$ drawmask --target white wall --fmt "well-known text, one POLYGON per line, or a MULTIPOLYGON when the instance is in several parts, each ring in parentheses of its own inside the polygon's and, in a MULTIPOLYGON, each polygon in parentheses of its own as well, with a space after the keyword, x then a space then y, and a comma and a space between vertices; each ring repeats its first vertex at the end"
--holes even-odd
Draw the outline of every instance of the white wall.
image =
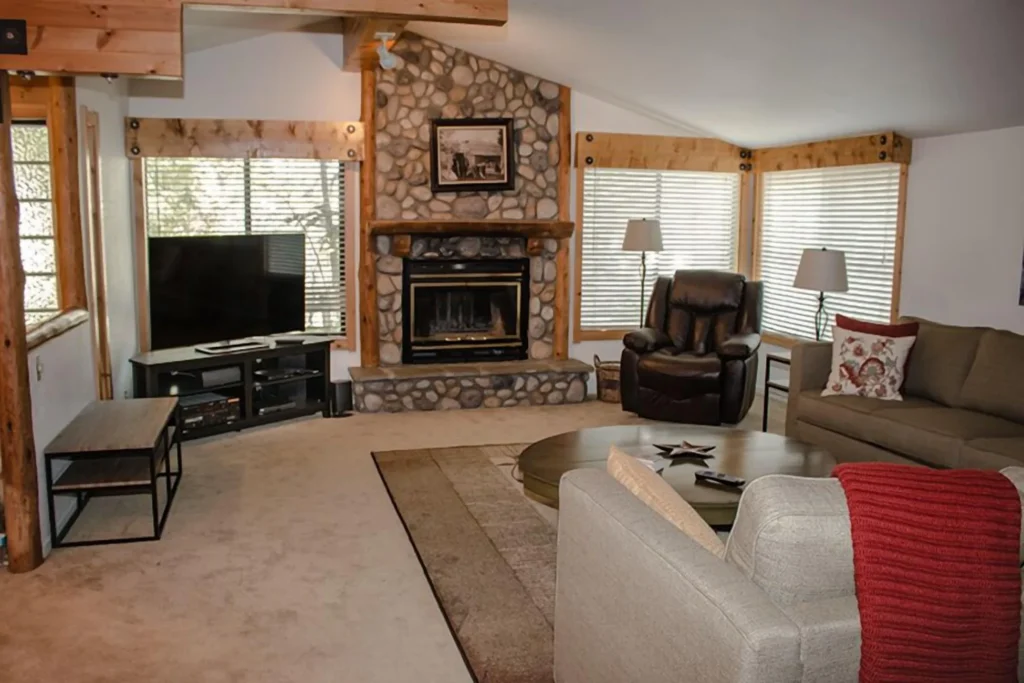
MULTIPOLYGON (((46 488, 44 448, 87 404, 96 398, 96 384, 92 352, 92 337, 90 323, 85 323, 33 350, 28 357, 34 438, 37 457, 39 488, 39 504, 44 550, 47 554, 51 547, 46 488)), ((57 511, 58 524, 67 519, 71 511, 71 504, 65 499, 57 511)))
MULTIPOLYGON (((137 322, 133 254, 134 226, 132 209, 131 172, 124 145, 124 119, 127 114, 127 84, 122 78, 110 83, 98 77, 76 79, 78 103, 99 114, 101 197, 108 320, 114 395, 118 399, 131 390, 131 375, 129 360, 137 351, 137 322)), ((82 184, 84 189, 86 179, 84 173, 85 149, 81 152, 83 164, 82 184)), ((79 121, 80 138, 84 144, 84 123, 79 121)), ((85 193, 83 189, 83 218, 88 216, 84 203, 85 193)))
POLYGON ((1024 333, 1024 307, 1019 305, 1024 249, 1024 126, 1006 129, 914 140, 913 159, 909 169, 908 198, 900 312, 953 324, 991 326, 1024 333))
POLYGON ((342 71, 342 41, 337 35, 293 32, 270 34, 186 54, 184 83, 152 80, 132 82, 130 93, 129 112, 131 116, 170 118, 217 118, 326 121, 359 120, 361 104, 361 79, 359 74, 342 71))

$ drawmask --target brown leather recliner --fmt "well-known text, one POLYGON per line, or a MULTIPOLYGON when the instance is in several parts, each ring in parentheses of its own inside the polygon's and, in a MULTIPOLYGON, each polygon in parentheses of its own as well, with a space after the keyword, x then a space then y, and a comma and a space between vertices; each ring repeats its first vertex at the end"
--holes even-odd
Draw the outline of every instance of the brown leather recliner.
POLYGON ((748 282, 743 275, 717 271, 685 270, 676 272, 673 278, 658 277, 647 312, 646 327, 625 335, 621 369, 621 399, 623 408, 649 419, 700 424, 738 423, 745 417, 754 400, 759 349, 763 290, 761 282, 748 282))

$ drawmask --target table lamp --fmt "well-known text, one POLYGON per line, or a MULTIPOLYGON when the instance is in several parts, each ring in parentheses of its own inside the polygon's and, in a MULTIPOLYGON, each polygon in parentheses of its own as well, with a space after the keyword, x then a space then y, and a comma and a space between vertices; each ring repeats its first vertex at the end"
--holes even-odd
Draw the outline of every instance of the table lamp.
POLYGON ((809 249, 804 249, 793 285, 795 288, 819 292, 818 306, 815 316, 815 326, 816 340, 820 342, 827 322, 825 311, 825 292, 848 292, 848 282, 845 255, 841 250, 809 249))
POLYGON ((646 252, 662 252, 663 244, 659 220, 633 219, 628 222, 622 246, 622 251, 633 252, 641 252, 640 325, 644 325, 646 265, 646 252))

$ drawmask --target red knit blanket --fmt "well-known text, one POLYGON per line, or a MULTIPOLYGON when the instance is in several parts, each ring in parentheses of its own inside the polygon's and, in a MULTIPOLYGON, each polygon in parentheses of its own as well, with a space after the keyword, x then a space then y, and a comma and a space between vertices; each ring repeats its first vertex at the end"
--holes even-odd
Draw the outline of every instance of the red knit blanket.
POLYGON ((879 463, 840 464, 834 471, 845 491, 850 512, 855 582, 862 632, 860 681, 864 683, 953 681, 966 682, 1016 681, 1021 609, 1021 575, 1019 565, 1021 503, 1016 487, 1000 473, 970 470, 940 470, 879 463))

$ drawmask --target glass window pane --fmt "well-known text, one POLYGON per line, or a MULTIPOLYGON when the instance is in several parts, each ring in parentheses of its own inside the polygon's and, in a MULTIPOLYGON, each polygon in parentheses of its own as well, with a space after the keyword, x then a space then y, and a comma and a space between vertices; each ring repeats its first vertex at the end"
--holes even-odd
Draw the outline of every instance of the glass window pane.
POLYGON ((26 311, 50 310, 54 311, 58 309, 57 292, 57 280, 55 276, 27 276, 25 290, 25 305, 26 311))
POLYGON ((660 275, 670 276, 678 269, 733 270, 738 226, 739 174, 733 173, 587 168, 583 180, 580 319, 584 330, 629 329, 639 324, 656 277, 660 275), (662 252, 647 254, 647 279, 641 292, 640 253, 621 250, 627 224, 630 219, 656 219, 660 222, 663 245, 662 252))
POLYGON ((56 265, 54 249, 54 241, 50 239, 22 239, 20 245, 22 263, 26 273, 31 274, 56 274, 56 265))
POLYGON ((15 162, 50 162, 49 148, 48 131, 46 126, 41 124, 17 124, 12 127, 12 139, 15 162))
POLYGON ((14 169, 16 195, 22 200, 51 199, 51 194, 50 166, 46 164, 24 164, 16 163, 14 169))
POLYGON ((51 237, 54 233, 54 229, 52 203, 48 201, 42 202, 28 202, 22 201, 20 205, 19 226, 19 234, 24 237, 31 236, 51 237))
POLYGON ((147 230, 150 237, 252 233, 302 232, 305 236, 306 311, 307 331, 345 332, 345 282, 343 228, 345 220, 343 164, 339 162, 301 159, 202 159, 148 158, 144 164, 147 230))
POLYGON ((831 340, 831 320, 836 312, 875 322, 889 322, 896 245, 900 179, 900 165, 885 163, 790 171, 767 172, 763 176, 762 224, 760 266, 764 289, 763 330, 798 338, 813 339, 816 335, 814 318, 818 305, 818 293, 794 288, 793 284, 804 249, 826 248, 845 253, 848 287, 845 293, 826 293, 826 323, 822 338, 831 340))

